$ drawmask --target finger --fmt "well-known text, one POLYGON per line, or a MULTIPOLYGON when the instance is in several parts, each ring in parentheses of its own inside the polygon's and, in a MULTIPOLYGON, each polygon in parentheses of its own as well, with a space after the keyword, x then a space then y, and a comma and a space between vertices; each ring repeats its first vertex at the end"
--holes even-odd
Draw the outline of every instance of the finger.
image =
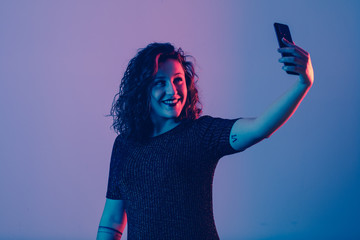
POLYGON ((307 51, 296 45, 294 45, 298 50, 300 52, 304 54, 304 56, 308 57, 309 55, 309 53, 307 51))
POLYGON ((287 56, 289 57, 283 57, 279 59, 279 62, 284 63, 290 63, 305 67, 307 63, 306 62, 304 59, 292 56, 287 56))
POLYGON ((296 48, 292 47, 285 47, 281 48, 278 48, 278 52, 283 53, 288 53, 294 56, 301 57, 301 58, 305 58, 305 57, 302 53, 298 52, 296 48))
POLYGON ((295 43, 289 41, 285 38, 283 36, 282 41, 283 43, 289 46, 295 46, 295 43))
POLYGON ((309 59, 308 58, 308 56, 306 55, 298 49, 294 47, 284 47, 282 48, 278 48, 278 52, 281 53, 287 53, 297 57, 299 57, 305 60, 309 59))
POLYGON ((284 38, 282 38, 283 43, 290 47, 296 47, 294 48, 299 49, 297 50, 305 55, 303 56, 308 56, 308 52, 303 49, 295 44, 294 42, 291 42, 284 38))
POLYGON ((305 72, 305 68, 301 66, 283 66, 282 69, 286 71, 297 72, 295 73, 304 74, 305 72))

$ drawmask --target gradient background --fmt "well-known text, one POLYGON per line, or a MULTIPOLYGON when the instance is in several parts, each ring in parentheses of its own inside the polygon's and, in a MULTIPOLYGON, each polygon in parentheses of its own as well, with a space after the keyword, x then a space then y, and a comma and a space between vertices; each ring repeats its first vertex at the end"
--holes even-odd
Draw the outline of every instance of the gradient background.
POLYGON ((171 42, 196 58, 201 99, 204 106, 204 114, 226 118, 257 116, 296 81, 296 77, 285 74, 278 62, 280 55, 276 50, 278 46, 273 27, 274 22, 288 23, 295 43, 311 53, 315 74, 315 83, 293 117, 269 139, 241 153, 222 158, 216 170, 214 182, 214 213, 218 232, 222 240, 249 239, 360 239, 360 148, 359 128, 360 106, 359 83, 360 1, 164 1, 38 1, 0 0, 0 7, 0 210, 0 239, 95 239, 104 204, 111 151, 116 134, 109 129, 113 119, 106 117, 126 66, 137 50, 154 41, 171 42))

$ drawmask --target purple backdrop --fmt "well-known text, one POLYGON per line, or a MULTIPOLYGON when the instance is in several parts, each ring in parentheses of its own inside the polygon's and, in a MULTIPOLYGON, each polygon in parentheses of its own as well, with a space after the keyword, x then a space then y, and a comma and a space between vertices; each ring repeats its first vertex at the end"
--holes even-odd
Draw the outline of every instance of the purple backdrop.
POLYGON ((359 126, 360 108, 359 81, 360 3, 356 1, 240 1, 144 1, 21 1, 1 0, 0 5, 0 172, 0 239, 94 239, 104 204, 111 150, 116 134, 110 130, 111 119, 103 116, 109 113, 112 100, 126 66, 138 49, 153 41, 170 42, 183 49, 197 59, 200 92, 205 114, 227 118, 258 116, 273 101, 295 82, 295 77, 286 75, 278 62, 277 43, 272 25, 275 21, 289 24, 295 42, 311 53, 315 74, 315 83, 294 116, 270 138, 243 152, 221 159, 217 168, 214 181, 214 211, 218 232, 222 240, 245 239, 351 239, 360 238, 358 224, 360 220, 360 151, 359 126))

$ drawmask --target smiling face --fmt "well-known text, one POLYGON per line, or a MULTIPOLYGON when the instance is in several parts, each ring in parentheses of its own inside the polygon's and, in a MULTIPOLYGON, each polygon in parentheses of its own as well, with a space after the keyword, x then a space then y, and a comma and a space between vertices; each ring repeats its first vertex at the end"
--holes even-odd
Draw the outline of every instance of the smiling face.
POLYGON ((184 71, 181 64, 176 60, 172 59, 168 59, 164 62, 159 64, 158 72, 156 74, 150 93, 151 97, 150 102, 151 107, 150 116, 152 121, 155 125, 164 123, 169 120, 174 121, 180 114, 185 104, 187 96, 187 89, 184 71))

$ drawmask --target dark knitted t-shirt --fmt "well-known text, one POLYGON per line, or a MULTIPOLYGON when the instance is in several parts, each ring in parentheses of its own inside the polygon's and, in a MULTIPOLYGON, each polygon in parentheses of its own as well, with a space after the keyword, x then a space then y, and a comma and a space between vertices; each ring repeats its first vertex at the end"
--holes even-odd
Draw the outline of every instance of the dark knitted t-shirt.
POLYGON ((141 143, 128 141, 119 136, 115 140, 111 158, 108 187, 106 197, 110 199, 118 199, 129 200, 129 205, 126 210, 128 222, 128 239, 167 239, 171 240, 184 239, 214 240, 219 239, 214 222, 212 200, 212 187, 214 172, 219 159, 223 156, 238 152, 230 146, 229 137, 232 126, 237 119, 232 120, 203 116, 198 119, 185 121, 171 130, 141 143))

